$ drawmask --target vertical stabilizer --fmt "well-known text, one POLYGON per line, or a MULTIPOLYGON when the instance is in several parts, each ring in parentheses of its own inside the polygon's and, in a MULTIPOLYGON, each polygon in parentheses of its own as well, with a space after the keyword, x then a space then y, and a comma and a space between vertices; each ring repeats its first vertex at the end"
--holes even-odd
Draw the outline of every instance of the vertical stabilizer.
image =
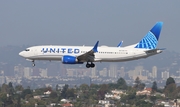
POLYGON ((139 43, 136 43, 138 44, 134 47, 136 48, 151 49, 155 49, 158 43, 158 41, 160 34, 162 28, 163 22, 157 22, 154 26, 145 36, 139 43))

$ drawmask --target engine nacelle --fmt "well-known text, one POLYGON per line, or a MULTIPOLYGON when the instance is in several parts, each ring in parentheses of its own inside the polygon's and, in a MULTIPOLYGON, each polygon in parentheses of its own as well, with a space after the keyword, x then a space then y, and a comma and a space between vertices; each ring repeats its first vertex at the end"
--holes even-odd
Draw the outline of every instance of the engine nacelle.
POLYGON ((84 62, 78 62, 77 58, 73 56, 71 56, 65 55, 67 56, 63 56, 62 59, 62 63, 65 64, 82 64, 84 62))

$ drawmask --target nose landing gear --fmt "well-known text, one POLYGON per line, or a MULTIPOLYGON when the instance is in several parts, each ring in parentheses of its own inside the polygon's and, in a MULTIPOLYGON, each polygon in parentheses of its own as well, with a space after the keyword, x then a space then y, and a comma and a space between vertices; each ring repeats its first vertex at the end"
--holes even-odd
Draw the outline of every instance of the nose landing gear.
POLYGON ((33 68, 35 65, 35 61, 33 59, 32 64, 33 68))

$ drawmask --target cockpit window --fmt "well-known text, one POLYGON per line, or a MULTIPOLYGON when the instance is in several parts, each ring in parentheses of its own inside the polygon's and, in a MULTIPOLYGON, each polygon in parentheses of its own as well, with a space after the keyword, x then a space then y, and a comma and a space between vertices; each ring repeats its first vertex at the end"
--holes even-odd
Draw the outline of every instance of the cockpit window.
POLYGON ((30 49, 25 49, 25 51, 30 51, 30 49))

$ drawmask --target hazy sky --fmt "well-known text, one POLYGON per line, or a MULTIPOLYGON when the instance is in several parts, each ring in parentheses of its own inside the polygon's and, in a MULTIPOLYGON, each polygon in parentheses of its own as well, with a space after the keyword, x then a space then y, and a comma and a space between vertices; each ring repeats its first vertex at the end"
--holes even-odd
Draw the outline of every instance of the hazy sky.
POLYGON ((94 45, 98 39, 101 45, 115 46, 122 40, 124 41, 123 46, 133 44, 140 41, 145 35, 152 27, 158 21, 163 21, 164 23, 159 42, 158 47, 161 48, 166 48, 169 50, 180 52, 180 34, 179 36, 180 28, 180 0, 175 0, 171 1, 167 0, 133 0, 130 1, 122 0, 60 0, 0 0, 0 46, 13 45, 35 45, 48 44, 71 45, 94 45))

